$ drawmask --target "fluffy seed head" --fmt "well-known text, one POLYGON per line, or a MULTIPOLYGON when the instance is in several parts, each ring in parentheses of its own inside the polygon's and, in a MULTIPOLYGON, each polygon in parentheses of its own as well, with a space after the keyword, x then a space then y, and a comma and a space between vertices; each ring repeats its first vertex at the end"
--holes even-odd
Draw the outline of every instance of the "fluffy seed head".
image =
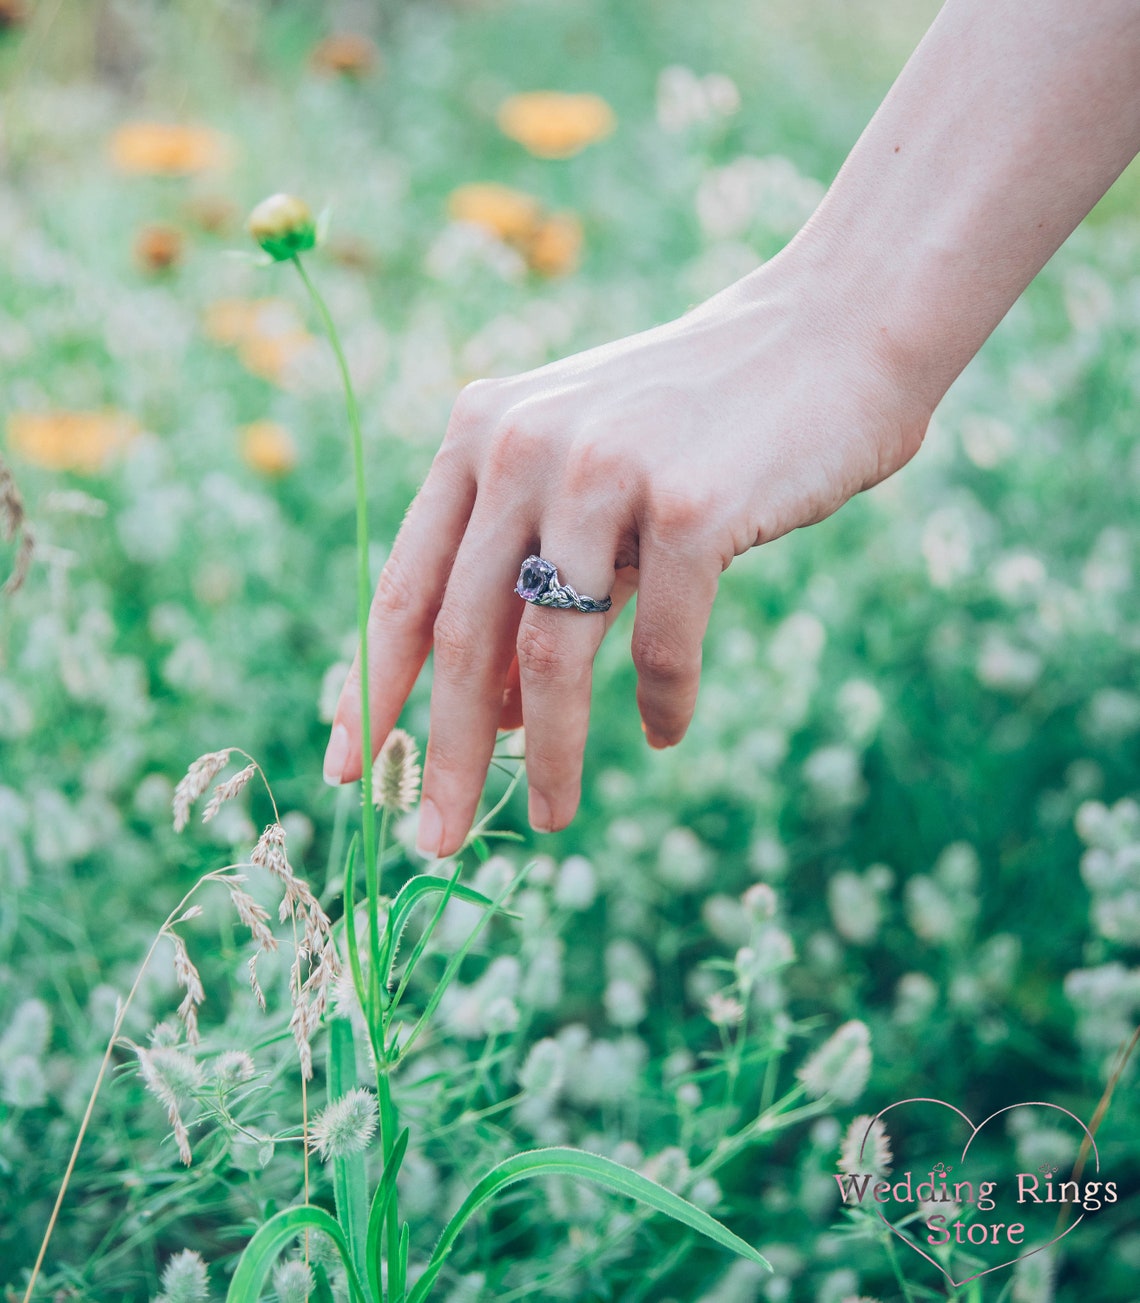
POLYGON ((200 1303, 209 1297, 209 1287, 206 1264, 197 1252, 188 1249, 182 1251, 169 1260, 162 1274, 163 1294, 159 1303, 200 1303))
POLYGON ((418 800, 421 773, 415 740, 404 730, 397 728, 390 733, 379 753, 373 772, 373 804, 396 815, 411 810, 418 800))
POLYGON ((797 1075, 811 1098, 818 1099, 827 1095, 844 1102, 851 1102, 862 1092, 870 1075, 872 1060, 869 1029, 861 1020, 851 1020, 840 1027, 815 1051, 798 1071, 797 1075))
POLYGON ((863 1114, 853 1119, 842 1139, 838 1164, 840 1171, 846 1173, 870 1173, 881 1176, 890 1172, 893 1157, 888 1133, 882 1120, 863 1114))
POLYGON ((223 1086, 230 1086, 250 1080, 255 1074, 255 1066, 252 1058, 246 1051, 232 1050, 223 1052, 214 1062, 214 1074, 217 1081, 223 1086))
POLYGON ((374 1093, 361 1088, 354 1088, 330 1104, 315 1117, 310 1126, 310 1148, 324 1160, 341 1157, 364 1150, 374 1135, 377 1123, 377 1102, 374 1093))
POLYGON ((307 1303, 314 1291, 315 1285, 313 1274, 309 1266, 304 1261, 297 1260, 278 1264, 273 1270, 273 1281, 278 1303, 307 1303))

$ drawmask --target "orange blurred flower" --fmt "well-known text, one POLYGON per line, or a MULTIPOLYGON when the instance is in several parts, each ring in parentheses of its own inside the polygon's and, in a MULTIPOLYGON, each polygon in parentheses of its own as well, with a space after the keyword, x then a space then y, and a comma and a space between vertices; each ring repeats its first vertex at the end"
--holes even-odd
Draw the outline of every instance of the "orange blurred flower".
POLYGON ((542 205, 538 199, 528 194, 497 183, 472 183, 458 187, 448 199, 448 213, 454 220, 472 223, 487 229, 504 241, 517 245, 530 239, 541 221, 542 205))
POLYGON ((482 227, 518 251, 532 270, 547 276, 563 275, 575 269, 580 257, 583 240, 581 223, 573 213, 548 213, 538 198, 496 183, 472 183, 460 187, 449 196, 448 211, 453 220, 469 222, 482 227))
POLYGON ((140 228, 136 234, 133 249, 136 262, 143 271, 157 273, 169 270, 182 259, 184 240, 182 234, 177 228, 162 224, 150 224, 140 228))
POLYGON ((317 43, 310 56, 310 66, 318 72, 360 77, 372 72, 379 63, 379 53, 374 43, 367 37, 359 33, 344 32, 332 34, 317 43))
POLYGON ((564 275, 576 269, 580 258, 583 240, 582 226, 577 217, 570 213, 556 213, 547 218, 536 230, 523 252, 531 269, 545 276, 555 276, 564 275))
POLYGON ((293 437, 286 428, 271 420, 259 420, 245 426, 242 432, 242 457, 251 468, 270 477, 282 477, 294 469, 297 462, 297 449, 293 437))
POLYGON ((234 298, 215 300, 206 306, 203 318, 203 330, 209 339, 224 346, 236 346, 245 338, 256 331, 256 322, 259 311, 280 307, 287 310, 289 305, 283 301, 268 299, 254 300, 234 298))
POLYGON ((109 146, 112 163, 121 172, 138 175, 187 175, 220 166, 230 158, 229 140, 222 133, 201 125, 182 125, 147 122, 131 122, 119 127, 112 137, 109 146))
POLYGON ((592 94, 575 94, 548 91, 517 94, 507 99, 498 109, 497 122, 502 132, 525 147, 531 153, 542 158, 568 158, 582 151, 585 147, 610 135, 615 129, 616 119, 612 109, 604 99, 592 94))
POLYGON ((28 462, 52 470, 69 470, 92 475, 105 469, 139 433, 139 427, 132 417, 113 409, 92 412, 58 410, 40 413, 26 412, 11 413, 7 422, 9 446, 28 462))
POLYGON ((288 387, 290 380, 290 373, 301 358, 313 348, 315 341, 305 330, 271 335, 254 335, 243 340, 238 347, 238 357, 247 370, 282 387, 288 387))
POLYGON ((284 387, 288 385, 292 368, 304 354, 315 346, 316 339, 307 332, 295 307, 287 301, 273 298, 248 300, 235 298, 218 300, 208 305, 203 318, 203 331, 214 342, 237 349, 239 359, 250 372, 284 387))

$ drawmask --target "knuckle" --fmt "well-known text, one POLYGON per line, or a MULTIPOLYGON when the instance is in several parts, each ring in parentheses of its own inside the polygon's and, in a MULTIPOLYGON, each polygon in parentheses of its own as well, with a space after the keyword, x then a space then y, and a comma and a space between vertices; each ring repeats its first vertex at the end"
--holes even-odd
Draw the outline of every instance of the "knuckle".
POLYGON ((707 524, 714 509, 714 501, 711 496, 691 486, 662 486, 653 493, 651 503, 651 514, 656 526, 662 533, 692 535, 701 531, 707 524))
POLYGON ((532 424, 518 414, 512 413, 499 423, 491 437, 486 459, 485 470, 490 477, 497 480, 516 480, 530 468, 541 463, 541 450, 545 441, 536 432, 532 424))
POLYGON ((385 621, 390 618, 401 619, 417 613, 422 599, 418 590, 409 580, 403 567, 392 559, 384 566, 379 577, 372 604, 373 621, 385 621))
POLYGON ((595 439, 584 439, 576 442, 567 454, 564 470, 565 490, 576 496, 585 496, 616 483, 626 467, 617 449, 595 439))
POLYGON ((545 622, 540 623, 530 618, 524 618, 519 630, 516 647, 520 676, 540 676, 544 678, 561 678, 566 676, 570 668, 569 660, 553 631, 545 622))
POLYGON ((449 612, 441 612, 435 623, 433 631, 433 652, 437 669, 447 674, 461 674, 471 669, 479 646, 479 639, 475 632, 449 612))
POLYGON ((477 380, 469 383, 458 394, 453 406, 448 426, 447 435, 451 440, 468 436, 486 420, 487 415, 493 404, 493 382, 488 380, 477 380))
POLYGON ((668 684, 679 683, 687 678, 691 670, 690 660, 673 642, 657 633, 635 635, 632 646, 632 656, 639 675, 645 678, 668 684))

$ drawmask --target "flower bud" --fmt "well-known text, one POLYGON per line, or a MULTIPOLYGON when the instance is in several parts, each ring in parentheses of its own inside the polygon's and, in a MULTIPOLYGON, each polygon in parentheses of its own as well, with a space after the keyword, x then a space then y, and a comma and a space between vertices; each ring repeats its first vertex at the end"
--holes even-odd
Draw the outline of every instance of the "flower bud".
POLYGON ((278 193, 264 200, 254 208, 247 222, 247 229, 256 242, 276 261, 287 260, 314 247, 316 240, 316 226, 310 210, 304 201, 294 196, 278 193))

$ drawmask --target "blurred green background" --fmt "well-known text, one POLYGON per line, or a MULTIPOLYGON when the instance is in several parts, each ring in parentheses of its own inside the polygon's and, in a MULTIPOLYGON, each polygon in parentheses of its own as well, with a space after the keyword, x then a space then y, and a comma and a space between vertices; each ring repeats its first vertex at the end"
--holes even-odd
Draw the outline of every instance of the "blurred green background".
MULTIPOLYGON (((351 797, 319 781, 329 711, 353 645, 353 489, 336 374, 292 276, 245 260, 244 213, 268 192, 290 190, 331 211, 330 239, 310 261, 344 336, 363 406, 377 570, 466 380, 520 370, 674 316, 773 254, 805 220, 938 5, 932 4, 530 0, 316 4, 295 0, 8 0, 0 6, 0 428, 37 543, 27 582, 0 604, 0 1280, 21 1294, 120 997, 162 918, 194 878, 248 845, 269 814, 262 798, 178 839, 168 823, 172 785, 200 752, 235 744, 264 765, 309 877, 333 902, 351 797), (541 157, 549 120, 532 108, 530 150, 496 122, 510 95, 551 89, 600 96, 615 126, 568 158, 541 157)), ((908 1095, 939 1095, 977 1118, 1024 1099, 1047 1099, 1090 1119, 1115 1050, 1140 1017, 1140 615, 1135 504, 1140 483, 1140 223, 1134 167, 1028 291, 946 400, 917 461, 825 522, 740 559, 720 586, 695 725, 675 752, 650 754, 638 728, 626 619, 601 652, 582 811, 570 830, 535 841, 517 799, 504 817, 527 841, 507 862, 542 856, 523 921, 494 933, 463 979, 474 1008, 501 978, 522 1015, 515 1041, 488 1059, 507 1084, 532 1039, 559 1036, 579 1066, 554 1106, 501 1114, 495 1130, 442 1135, 450 1094, 428 1106, 408 1203, 422 1219, 412 1256, 429 1251, 460 1177, 488 1155, 563 1139, 669 1172, 680 1190, 730 1115, 755 1111, 766 1072, 786 1090, 812 1045, 853 1018, 869 1027, 875 1064, 868 1086, 731 1163, 702 1196, 777 1267, 761 1277, 609 1201, 550 1190, 522 1194, 463 1249, 439 1296, 814 1301, 903 1297, 881 1246, 844 1232, 832 1172, 849 1121, 908 1095), (726 1044, 706 1011, 744 945, 771 957, 741 1032, 741 1095, 724 1110, 707 1080, 726 1044), (774 917, 740 899, 757 881, 771 886, 774 917)), ((296 1155, 261 1171, 218 1134, 186 1175, 124 1047, 99 1107, 37 1298, 151 1299, 171 1252, 201 1250, 218 1298, 244 1238, 272 1208, 297 1197, 296 1155)), ((1130 1196, 1088 1218, 1048 1261, 984 1278, 977 1299, 1125 1301, 1140 1271, 1140 1114, 1131 1066, 1098 1135, 1103 1167, 1130 1196)), ((248 1007, 235 927, 215 909, 188 930, 209 989, 209 1047, 273 1043, 248 1007)), ((486 1025, 457 1005, 419 1078, 464 1082, 485 1053, 486 1025)), ((136 1041, 179 1000, 160 957, 128 1025, 136 1041)), ((991 1161, 1004 1171, 1045 1151, 1037 1122, 995 1135, 991 1161)), ((287 1128, 285 1069, 272 1067, 258 1126, 287 1128)), ((905 1254, 914 1299, 947 1296, 932 1268, 905 1254)), ((429 682, 422 682, 403 723, 424 742, 429 682)))

